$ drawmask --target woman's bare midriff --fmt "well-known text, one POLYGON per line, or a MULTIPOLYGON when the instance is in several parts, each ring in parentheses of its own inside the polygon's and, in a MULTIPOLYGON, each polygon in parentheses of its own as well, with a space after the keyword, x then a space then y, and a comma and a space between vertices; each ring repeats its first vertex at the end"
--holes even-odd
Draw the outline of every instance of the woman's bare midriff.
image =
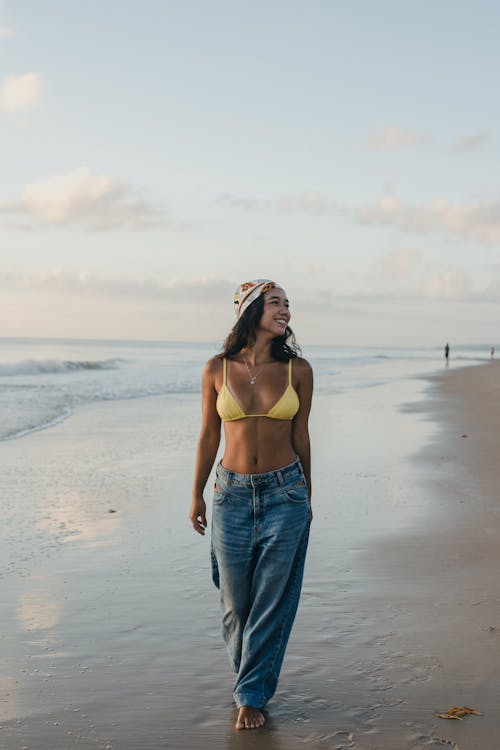
POLYGON ((292 463, 296 458, 296 453, 292 444, 292 421, 271 419, 267 417, 251 417, 224 423, 225 441, 225 449, 221 465, 226 469, 244 474, 262 473, 277 470, 292 463))

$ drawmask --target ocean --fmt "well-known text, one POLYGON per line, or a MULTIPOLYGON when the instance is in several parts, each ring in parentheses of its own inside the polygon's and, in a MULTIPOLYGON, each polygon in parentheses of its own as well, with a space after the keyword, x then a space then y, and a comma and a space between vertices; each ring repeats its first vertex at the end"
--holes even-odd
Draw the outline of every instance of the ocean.
MULTIPOLYGON (((34 431, 51 428, 84 406, 95 403, 176 394, 179 400, 199 391, 201 370, 205 361, 221 348, 217 344, 170 342, 0 338, 0 440, 20 438, 34 431)), ((443 349, 367 347, 303 346, 303 354, 312 364, 315 374, 315 389, 317 393, 345 393, 408 378, 418 378, 440 370, 444 367, 443 349)), ((450 365, 476 364, 489 358, 489 346, 453 346, 450 357, 450 365)))

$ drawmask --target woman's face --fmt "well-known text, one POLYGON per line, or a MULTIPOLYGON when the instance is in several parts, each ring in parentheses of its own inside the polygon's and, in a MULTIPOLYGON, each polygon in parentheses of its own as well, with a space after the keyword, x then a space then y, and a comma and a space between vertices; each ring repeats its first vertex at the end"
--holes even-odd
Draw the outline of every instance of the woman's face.
POLYGON ((264 294, 264 307, 261 319, 259 324, 259 328, 273 333, 274 336, 280 336, 284 334, 291 317, 288 300, 285 291, 280 288, 273 288, 264 294))

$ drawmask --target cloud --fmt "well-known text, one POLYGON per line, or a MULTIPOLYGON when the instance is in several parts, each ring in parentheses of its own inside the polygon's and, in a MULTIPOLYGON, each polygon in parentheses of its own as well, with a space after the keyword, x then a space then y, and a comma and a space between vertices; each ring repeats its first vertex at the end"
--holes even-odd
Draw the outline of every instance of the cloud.
POLYGON ((355 291, 343 292, 338 289, 304 289, 299 300, 294 300, 294 311, 300 306, 302 311, 315 312, 335 315, 339 313, 360 314, 367 314, 369 310, 377 311, 387 310, 391 317, 403 317, 408 306, 419 305, 424 312, 429 302, 442 303, 452 302, 480 304, 482 303, 500 303, 500 280, 496 288, 491 285, 487 288, 475 288, 468 273, 463 268, 434 268, 430 267, 407 284, 393 283, 384 287, 372 283, 368 286, 364 285, 355 291))
POLYGON ((459 152, 465 152, 469 151, 474 150, 482 146, 488 139, 487 133, 479 133, 461 139, 454 144, 451 148, 452 151, 459 152))
POLYGON ((0 39, 3 39, 15 36, 15 33, 13 29, 3 24, 1 20, 0 21, 0 39))
POLYGON ((15 32, 8 24, 5 19, 4 4, 3 0, 0 0, 0 40, 8 38, 15 36, 15 32))
POLYGON ((400 249, 390 253, 383 258, 380 264, 380 269, 385 277, 392 279, 403 280, 409 278, 413 273, 422 260, 423 255, 422 251, 414 249, 400 249))
MULTIPOLYGON (((76 273, 58 266, 42 272, 23 273, 20 268, 0 269, 0 334, 8 336, 55 336, 69 338, 110 338, 205 341, 216 347, 223 342, 219 338, 229 331, 234 322, 231 299, 237 281, 208 276, 196 278, 105 278, 84 270, 76 273)), ((311 287, 302 284, 298 295, 293 297, 294 328, 301 342, 324 344, 325 338, 332 334, 332 343, 349 345, 356 341, 370 345, 376 344, 405 345, 420 338, 425 342, 441 336, 460 338, 458 334, 450 334, 450 322, 460 334, 480 324, 483 331, 484 320, 493 320, 500 301, 500 284, 487 295, 467 288, 467 278, 461 275, 461 269, 436 267, 424 269, 427 275, 409 287, 393 283, 378 291, 371 285, 354 293, 347 294, 320 280, 311 287), (496 306, 489 313, 482 306, 489 303, 496 306)))
POLYGON ((189 279, 162 277, 139 278, 132 276, 128 278, 103 277, 87 271, 74 272, 58 266, 41 272, 24 272, 18 268, 0 268, 0 335, 50 336, 84 338, 109 338, 214 341, 214 334, 229 331, 234 322, 232 299, 237 282, 208 276, 189 279))
POLYGON ((412 249, 396 251, 373 263, 373 273, 365 278, 359 290, 349 295, 353 299, 357 299, 367 302, 398 304, 416 303, 428 300, 437 301, 472 301, 477 302, 482 301, 486 290, 481 288, 481 282, 478 277, 475 284, 471 275, 465 268, 458 266, 445 266, 441 263, 426 259, 423 252, 412 249))
POLYGON ((24 114, 33 110, 40 106, 43 93, 44 85, 41 76, 37 73, 28 73, 20 76, 12 75, 5 78, 0 91, 0 104, 5 111, 12 115, 24 114))
POLYGON ((421 285, 420 290, 424 297, 433 300, 459 300, 471 296, 471 283, 468 275, 462 269, 450 269, 443 271, 435 271, 427 275, 424 279, 421 285))
POLYGON ((468 204, 454 204, 443 198, 438 198, 426 205, 418 206, 405 205, 398 199, 392 196, 384 196, 376 206, 364 209, 358 212, 358 219, 361 223, 370 224, 382 224, 391 225, 412 233, 427 233, 433 231, 442 231, 464 239, 478 241, 484 243, 492 243, 500 241, 500 200, 479 202, 468 204))
POLYGON ((308 263, 307 268, 309 275, 322 275, 327 271, 327 267, 324 261, 320 259, 316 258, 312 258, 308 263))
POLYGON ((380 133, 372 137, 369 141, 370 147, 376 150, 389 150, 406 148, 427 142, 429 138, 427 135, 398 127, 388 127, 380 133))
POLYGON ((123 278, 104 278, 85 270, 77 272, 68 271, 62 266, 56 266, 44 271, 24 273, 14 268, 0 268, 0 290, 46 290, 50 292, 57 291, 74 295, 75 293, 106 298, 122 298, 127 301, 136 300, 155 300, 182 303, 192 306, 196 299, 195 309, 201 303, 213 302, 219 304, 221 299, 228 299, 228 308, 232 309, 231 301, 237 282, 210 276, 203 276, 188 280, 177 277, 161 280, 154 278, 131 279, 123 278))
POLYGON ((248 211, 268 213, 290 214, 303 213, 311 215, 330 215, 338 213, 338 207, 324 193, 312 191, 306 191, 301 193, 283 196, 273 199, 261 199, 253 197, 240 197, 229 194, 225 194, 217 197, 216 203, 223 206, 248 211))
POLYGON ((138 197, 132 187, 126 183, 105 175, 94 174, 88 167, 82 166, 66 174, 53 176, 43 181, 30 184, 25 187, 19 199, 7 204, 0 205, 0 213, 7 214, 24 215, 49 225, 83 224, 87 228, 94 230, 108 230, 123 227, 138 229, 150 226, 160 220, 161 212, 138 197))

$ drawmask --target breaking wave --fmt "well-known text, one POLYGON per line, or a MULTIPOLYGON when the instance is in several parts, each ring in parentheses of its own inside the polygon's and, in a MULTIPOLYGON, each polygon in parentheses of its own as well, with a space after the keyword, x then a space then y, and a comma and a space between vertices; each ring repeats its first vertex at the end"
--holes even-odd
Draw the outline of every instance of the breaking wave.
POLYGON ((118 369, 123 360, 119 358, 98 361, 84 360, 79 361, 65 360, 35 360, 27 359, 16 363, 8 364, 0 364, 0 377, 23 375, 33 375, 63 373, 93 370, 107 370, 118 369))

